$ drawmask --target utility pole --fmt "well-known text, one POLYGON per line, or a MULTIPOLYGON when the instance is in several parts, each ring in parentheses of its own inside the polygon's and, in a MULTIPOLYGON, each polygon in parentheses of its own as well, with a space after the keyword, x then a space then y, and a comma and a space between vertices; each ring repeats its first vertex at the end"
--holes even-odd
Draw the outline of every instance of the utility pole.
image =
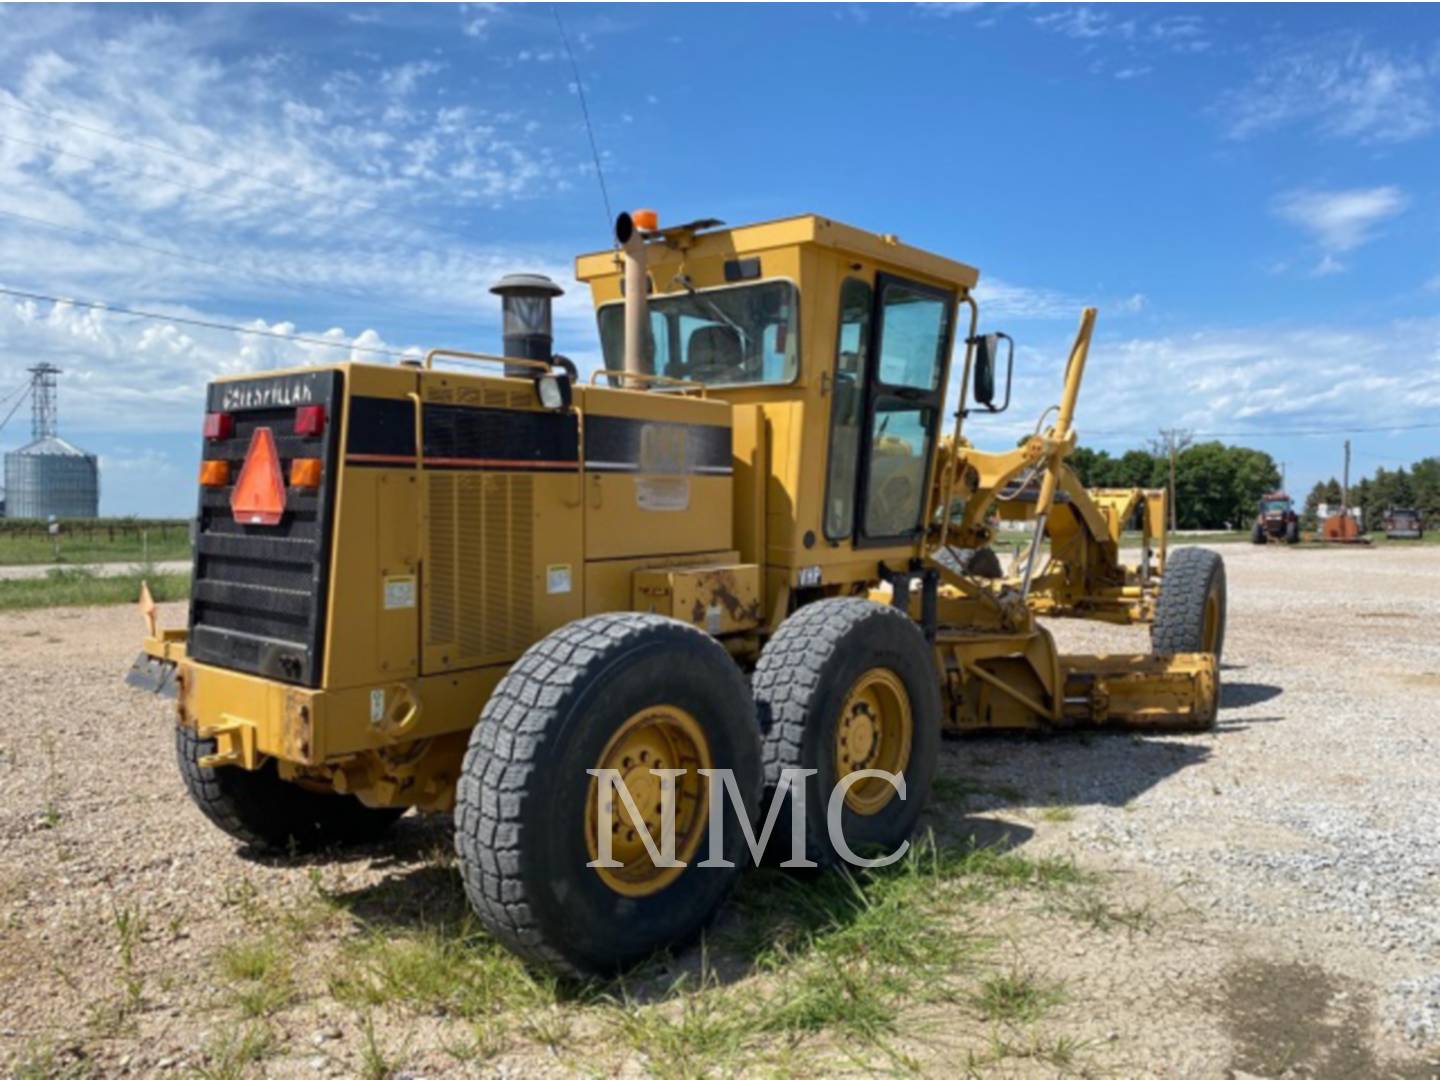
POLYGON ((1174 533, 1178 528, 1178 516, 1176 486, 1176 461, 1178 452, 1190 444, 1193 436, 1189 430, 1172 428, 1159 430, 1160 439, 1152 443, 1156 457, 1163 453, 1169 456, 1169 485, 1170 529, 1174 533))
POLYGON ((1281 475, 1281 489, 1286 490, 1286 484, 1285 480, 1286 474, 1286 462, 1282 461, 1279 464, 1281 475))
POLYGON ((1348 481, 1351 453, 1351 443, 1347 438, 1344 442, 1344 464, 1342 484, 1342 513, 1348 513, 1349 508, 1348 499, 1348 481))

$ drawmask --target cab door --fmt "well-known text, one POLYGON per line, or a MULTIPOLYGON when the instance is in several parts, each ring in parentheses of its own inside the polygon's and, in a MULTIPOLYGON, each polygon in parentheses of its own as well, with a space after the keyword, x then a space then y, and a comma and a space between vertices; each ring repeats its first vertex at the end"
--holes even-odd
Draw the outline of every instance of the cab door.
POLYGON ((855 547, 893 546, 912 542, 922 531, 930 468, 944 406, 946 358, 951 348, 957 297, 953 292, 880 272, 876 277, 871 337, 867 356, 854 529, 855 547))

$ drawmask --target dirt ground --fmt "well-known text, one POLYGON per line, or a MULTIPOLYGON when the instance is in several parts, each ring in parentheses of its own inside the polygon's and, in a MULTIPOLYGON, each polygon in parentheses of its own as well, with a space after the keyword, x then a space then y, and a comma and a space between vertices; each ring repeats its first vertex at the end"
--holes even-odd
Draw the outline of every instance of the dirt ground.
MULTIPOLYGON (((860 1043, 838 1028, 791 1040, 752 1069, 760 1073, 913 1072, 947 1076, 1440 1077, 1440 695, 1440 554, 1434 548, 1318 551, 1224 546, 1231 593, 1221 718, 1214 732, 1185 736, 1112 735, 948 740, 928 824, 942 844, 996 844, 1030 859, 1072 863, 1103 884, 1080 892, 984 894, 953 920, 954 935, 983 934, 988 972, 1026 972, 1022 1008, 949 993, 918 998, 891 1038, 860 1043)), ((743 1058, 711 1058, 692 1027, 637 1027, 644 1014, 609 991, 493 1015, 517 1029, 474 1051, 483 1022, 375 992, 359 1007, 341 966, 385 935, 447 925, 457 896, 445 822, 407 817, 386 842, 362 851, 301 862, 244 855, 188 804, 175 769, 168 708, 120 685, 141 632, 133 609, 97 607, 0 616, 0 690, 13 705, 0 731, 0 1067, 20 1075, 628 1075, 752 1071, 743 1058), (271 930, 284 935, 286 983, 271 1001, 236 994, 272 962, 236 951, 271 930), (684 1069, 659 1066, 681 1028, 701 1051, 684 1069), (264 1017, 263 1046, 236 1045, 264 1017)), ((1053 628, 1068 651, 1144 650, 1144 631, 1065 622, 1053 628)), ((777 977, 742 965, 716 978, 742 986, 777 977)), ((692 1020, 713 993, 701 977, 682 1007, 692 1020)), ((695 950, 672 969, 707 971, 711 959, 695 950)), ((746 918, 743 903, 721 917, 722 930, 746 918)), ((398 981, 391 959, 366 969, 398 981)), ((181 605, 165 605, 161 621, 182 621, 181 605)))

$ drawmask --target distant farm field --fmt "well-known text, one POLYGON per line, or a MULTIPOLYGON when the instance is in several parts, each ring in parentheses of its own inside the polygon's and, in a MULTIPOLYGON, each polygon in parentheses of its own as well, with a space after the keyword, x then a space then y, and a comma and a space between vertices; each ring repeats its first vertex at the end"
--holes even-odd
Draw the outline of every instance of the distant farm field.
POLYGON ((66 564, 71 565, 126 562, 163 561, 187 558, 190 552, 189 521, 184 519, 163 519, 145 520, 129 518, 58 522, 58 533, 51 535, 46 522, 26 519, 0 519, 0 565, 66 564))

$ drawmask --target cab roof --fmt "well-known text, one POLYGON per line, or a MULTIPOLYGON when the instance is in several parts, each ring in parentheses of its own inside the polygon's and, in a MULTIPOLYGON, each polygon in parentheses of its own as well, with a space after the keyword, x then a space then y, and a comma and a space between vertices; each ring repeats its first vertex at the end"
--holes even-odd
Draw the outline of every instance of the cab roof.
MULTIPOLYGON (((876 234, 813 213, 727 228, 707 228, 701 222, 692 234, 685 226, 660 230, 651 243, 678 243, 688 236, 688 253, 693 256, 720 255, 744 256, 772 249, 810 244, 842 251, 947 282, 962 290, 974 288, 980 272, 973 267, 903 243, 894 234, 876 234)), ((576 258, 576 277, 584 283, 619 273, 619 256, 615 250, 582 254, 576 258)))

